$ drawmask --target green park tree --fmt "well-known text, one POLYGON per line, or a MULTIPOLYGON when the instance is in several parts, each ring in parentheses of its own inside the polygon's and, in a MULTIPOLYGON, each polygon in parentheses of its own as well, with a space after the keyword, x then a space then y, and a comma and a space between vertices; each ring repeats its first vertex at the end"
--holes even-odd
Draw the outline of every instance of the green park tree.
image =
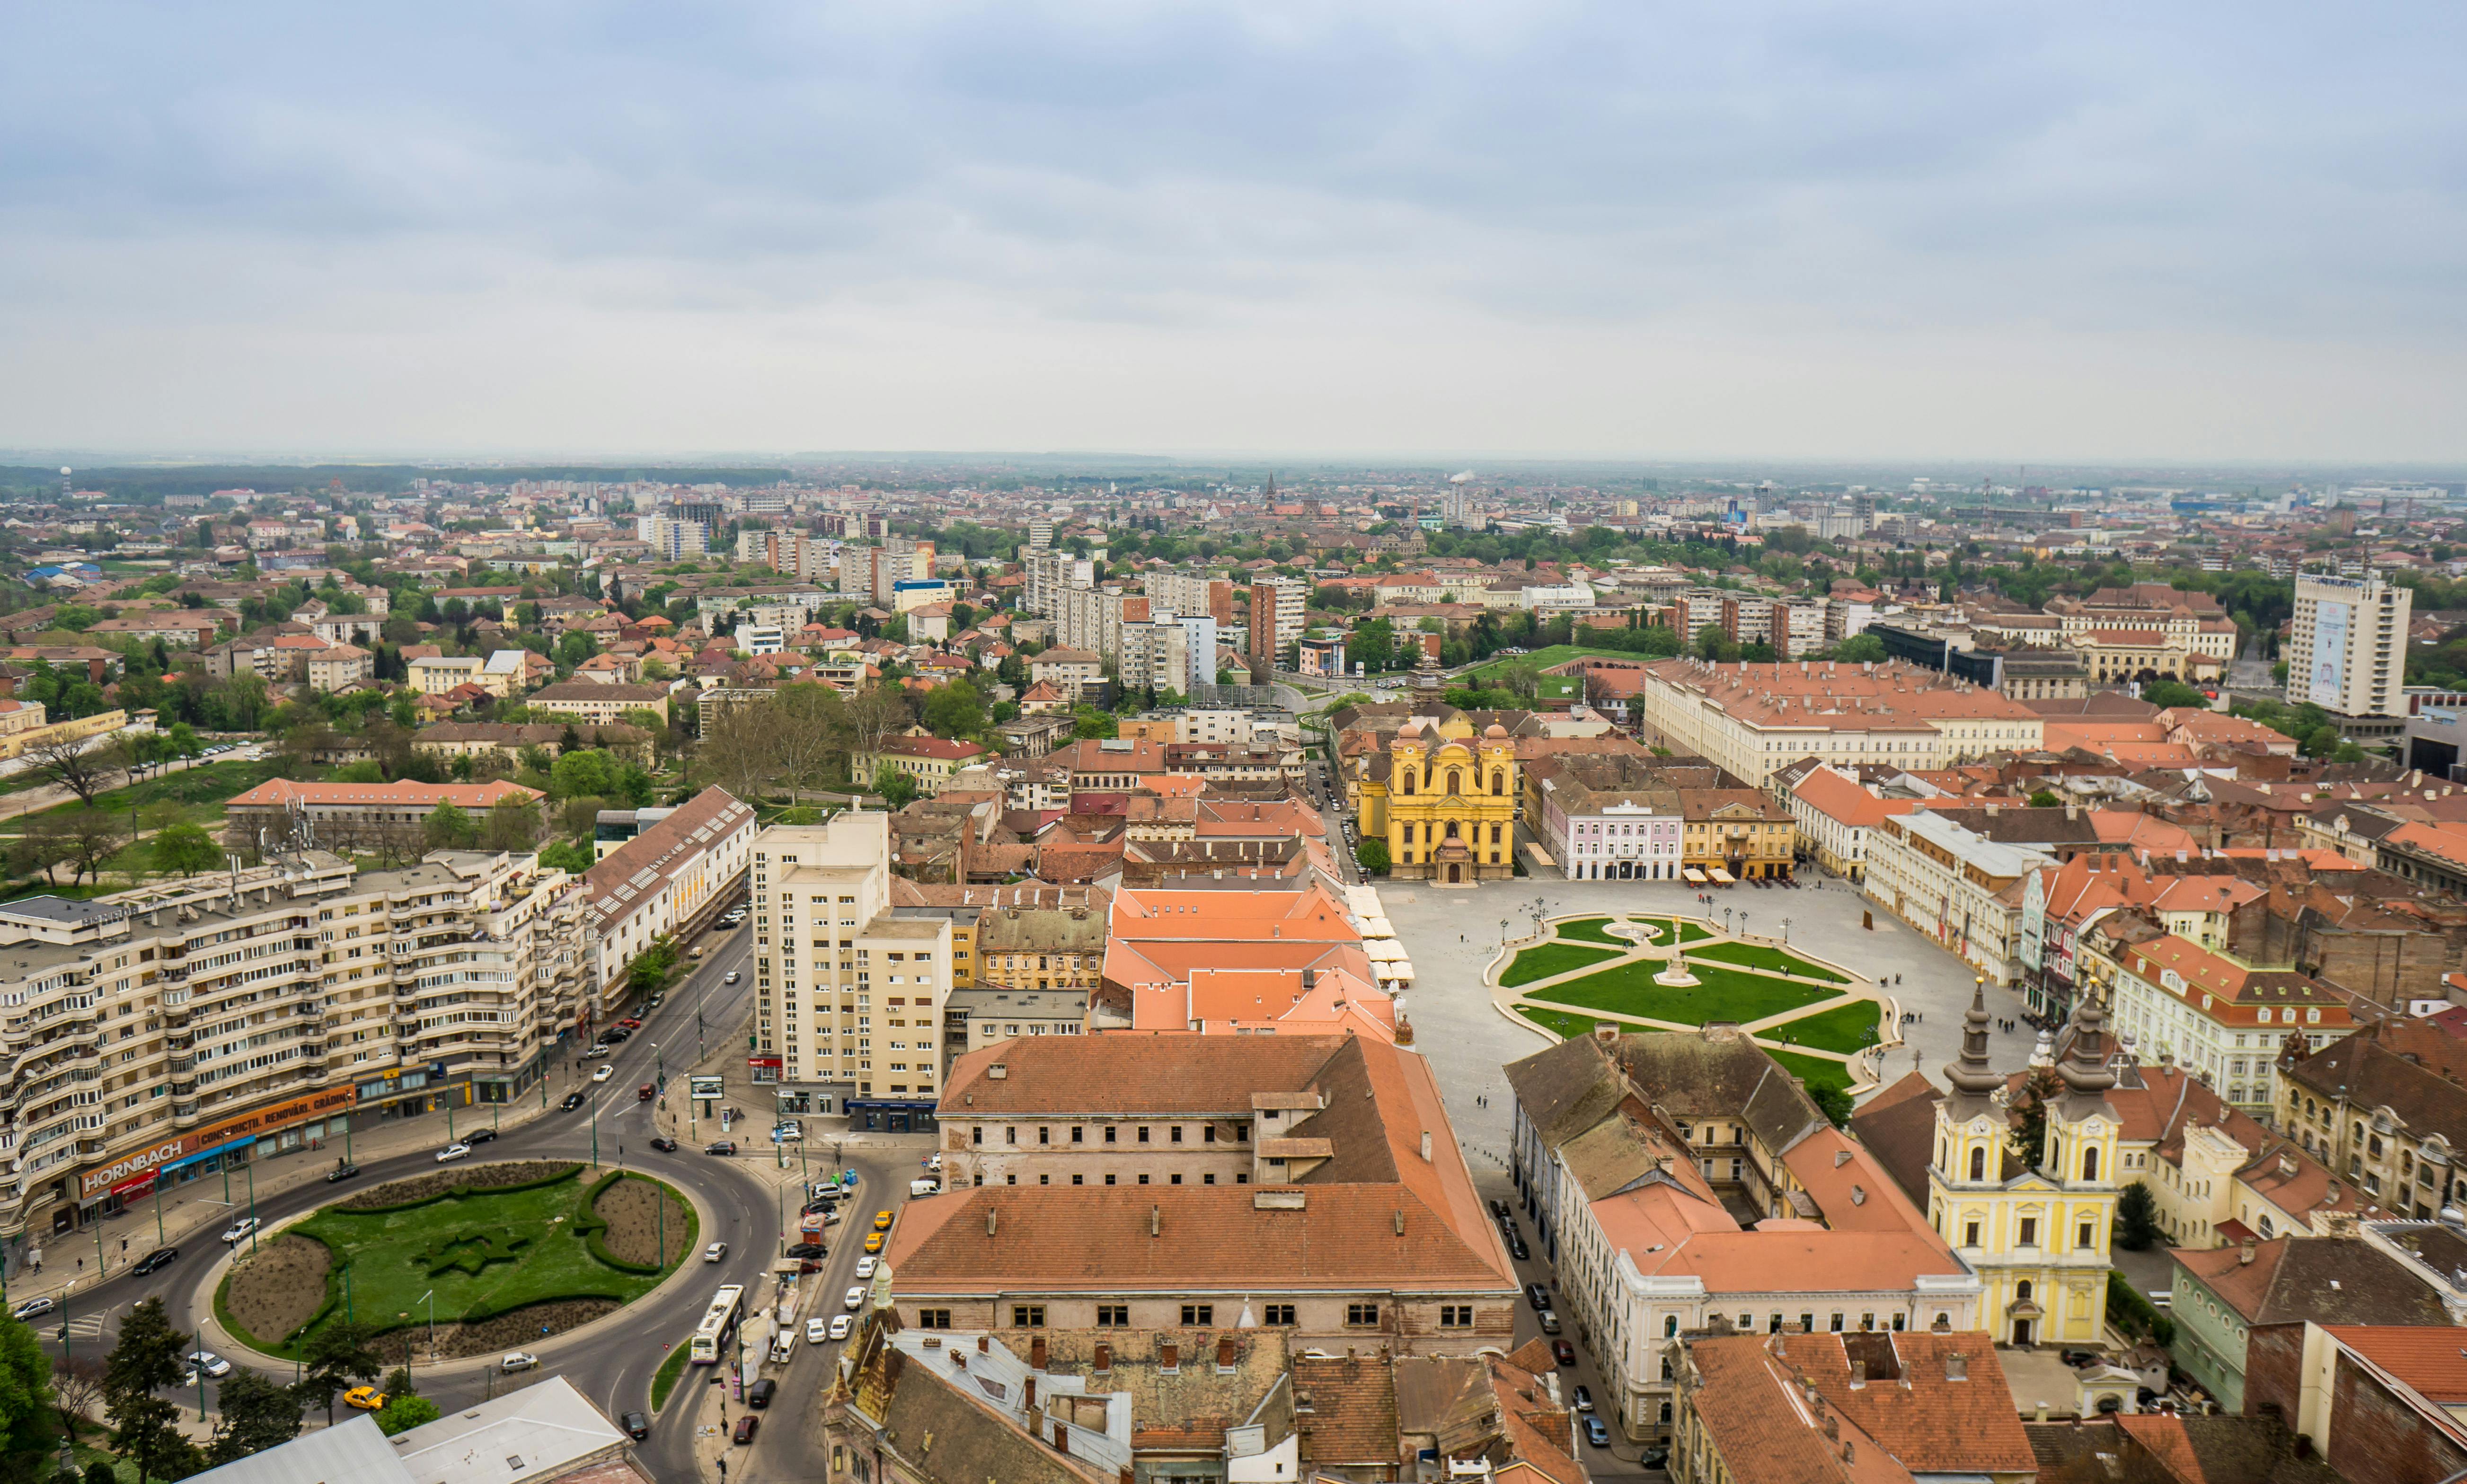
POLYGON ((439 1420, 442 1414, 438 1406, 426 1398, 412 1394, 391 1396, 386 1406, 376 1414, 375 1420, 381 1431, 388 1436, 394 1436, 411 1428, 439 1420))
POLYGON ((1361 841, 1356 849, 1357 863, 1367 874, 1377 876, 1387 875, 1392 866, 1388 843, 1384 839, 1371 838, 1361 841))
POLYGON ((2119 1191, 2116 1213, 2115 1245, 2129 1250, 2146 1250, 2161 1239, 2155 1199, 2144 1181, 2137 1180, 2119 1191))
POLYGON ((871 791, 882 798, 891 809, 903 809, 917 798, 917 785, 914 777, 886 762, 877 765, 871 782, 871 791))
POLYGON ((149 851, 154 868, 167 873, 176 872, 186 878, 199 870, 212 868, 222 862, 223 854, 208 831, 198 824, 184 821, 170 825, 158 832, 149 843, 149 851))
POLYGON ((425 817, 422 826, 423 845, 429 849, 468 847, 477 837, 474 822, 464 811, 449 800, 441 802, 425 817))
POLYGON ((54 1400, 51 1384, 52 1366, 32 1328, 24 1322, 0 1315, 0 1452, 19 1456, 40 1449, 50 1435, 50 1414, 54 1400))
POLYGON ((236 1370, 216 1385, 216 1406, 221 1418, 206 1452, 206 1463, 215 1466, 231 1463, 294 1439, 301 1433, 304 1397, 291 1386, 276 1383, 251 1371, 236 1370))
POLYGON ((323 1405, 331 1426, 335 1397, 351 1386, 374 1381, 383 1365, 374 1348, 373 1327, 336 1316, 314 1331, 306 1343, 303 1379, 297 1383, 305 1405, 323 1405))
POLYGON ((172 1327, 159 1296, 139 1302, 123 1320, 117 1342, 106 1360, 102 1388, 106 1413, 119 1436, 120 1452, 135 1464, 142 1475, 161 1479, 179 1478, 197 1471, 197 1449, 176 1429, 177 1406, 158 1394, 177 1387, 188 1369, 184 1357, 192 1346, 192 1337, 172 1327))
POLYGON ((2162 708, 2207 708, 2210 700, 2193 686, 2172 680, 2160 680, 2148 684, 2143 689, 2141 699, 2162 708))
POLYGON ((491 807, 487 817, 484 842, 487 848, 494 851, 522 852, 531 850, 541 833, 541 822, 538 805, 535 800, 509 796, 491 807))

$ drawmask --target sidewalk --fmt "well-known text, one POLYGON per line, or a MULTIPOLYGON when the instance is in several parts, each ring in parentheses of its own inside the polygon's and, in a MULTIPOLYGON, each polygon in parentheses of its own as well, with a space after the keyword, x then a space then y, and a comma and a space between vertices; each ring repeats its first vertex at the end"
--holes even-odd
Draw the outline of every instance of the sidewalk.
MULTIPOLYGON (((154 1194, 138 1197, 116 1217, 27 1243, 44 1256, 41 1270, 22 1269, 7 1282, 11 1305, 35 1296, 59 1296, 93 1287, 98 1280, 97 1225, 102 1233, 102 1278, 115 1274, 160 1246, 185 1246, 192 1240, 211 1241, 233 1221, 249 1213, 250 1189, 247 1170, 230 1170, 228 1202, 222 1174, 200 1176, 163 1195, 159 1238, 154 1194)), ((362 1164, 441 1147, 447 1140, 447 1116, 441 1113, 383 1122, 364 1131, 354 1128, 348 1140, 352 1162, 362 1164)), ((254 1163, 255 1196, 260 1204, 280 1194, 322 1181, 343 1157, 345 1141, 330 1139, 254 1163)), ((507 1105, 477 1104, 453 1110, 453 1127, 458 1134, 489 1125, 492 1112, 501 1105, 500 1132, 510 1133, 543 1114, 536 1086, 507 1105)), ((567 1070, 553 1065, 549 1074, 551 1109, 564 1090, 557 1085, 567 1070)), ((337 1186, 337 1199, 359 1186, 356 1180, 337 1186)))

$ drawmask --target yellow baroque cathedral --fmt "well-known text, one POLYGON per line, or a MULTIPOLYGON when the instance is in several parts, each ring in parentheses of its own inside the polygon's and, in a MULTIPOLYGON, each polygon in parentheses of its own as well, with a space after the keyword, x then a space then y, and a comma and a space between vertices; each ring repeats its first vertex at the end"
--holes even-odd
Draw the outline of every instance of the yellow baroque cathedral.
POLYGON ((1477 738, 1470 719, 1452 709, 1439 716, 1408 718, 1394 734, 1385 756, 1367 757, 1360 780, 1360 832, 1362 840, 1385 839, 1394 877, 1458 885, 1513 875, 1514 813, 1520 788, 1518 762, 1507 730, 1493 722, 1477 738))
POLYGON ((2076 1006, 2055 1071, 2060 1087, 2048 1099, 2045 1141, 2028 1158, 2014 1152, 2005 1079, 1987 1062, 1989 1014, 1978 985, 1957 1061, 1943 1068, 1953 1091, 1936 1104, 1934 1157, 1929 1171, 1929 1219, 1937 1231, 1978 1272, 1982 1283, 1981 1326, 2001 1342, 2022 1345, 2096 1341, 2102 1332, 2116 1203, 2120 1119, 2105 1095, 2116 1080, 2107 1063, 2116 1048, 2095 996, 2085 995, 2076 1006))

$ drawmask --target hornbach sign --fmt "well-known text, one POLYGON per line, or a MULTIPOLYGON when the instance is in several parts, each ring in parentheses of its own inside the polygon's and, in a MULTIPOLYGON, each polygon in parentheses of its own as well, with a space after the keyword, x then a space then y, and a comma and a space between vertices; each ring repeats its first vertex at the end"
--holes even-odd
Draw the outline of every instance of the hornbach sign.
POLYGON ((273 1104, 218 1123, 198 1129, 128 1155, 107 1166, 83 1172, 79 1177, 82 1192, 88 1197, 121 1182, 132 1175, 178 1160, 191 1153, 211 1150, 246 1136, 270 1133, 327 1113, 349 1108, 354 1095, 351 1088, 331 1089, 273 1104))

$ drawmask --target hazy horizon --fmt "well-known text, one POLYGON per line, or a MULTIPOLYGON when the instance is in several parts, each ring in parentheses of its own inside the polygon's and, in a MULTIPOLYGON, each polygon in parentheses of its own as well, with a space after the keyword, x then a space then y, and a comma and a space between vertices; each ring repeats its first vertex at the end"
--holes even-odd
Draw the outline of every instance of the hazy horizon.
POLYGON ((2361 15, 2288 6, 2023 12, 1912 4, 1673 13, 1619 6, 1162 5, 373 11, 244 1, 212 11, 22 7, 0 23, 0 446, 212 462, 1123 458, 1237 461, 2392 470, 2467 465, 2467 284, 2459 271, 2462 15, 2410 4, 2361 15))

